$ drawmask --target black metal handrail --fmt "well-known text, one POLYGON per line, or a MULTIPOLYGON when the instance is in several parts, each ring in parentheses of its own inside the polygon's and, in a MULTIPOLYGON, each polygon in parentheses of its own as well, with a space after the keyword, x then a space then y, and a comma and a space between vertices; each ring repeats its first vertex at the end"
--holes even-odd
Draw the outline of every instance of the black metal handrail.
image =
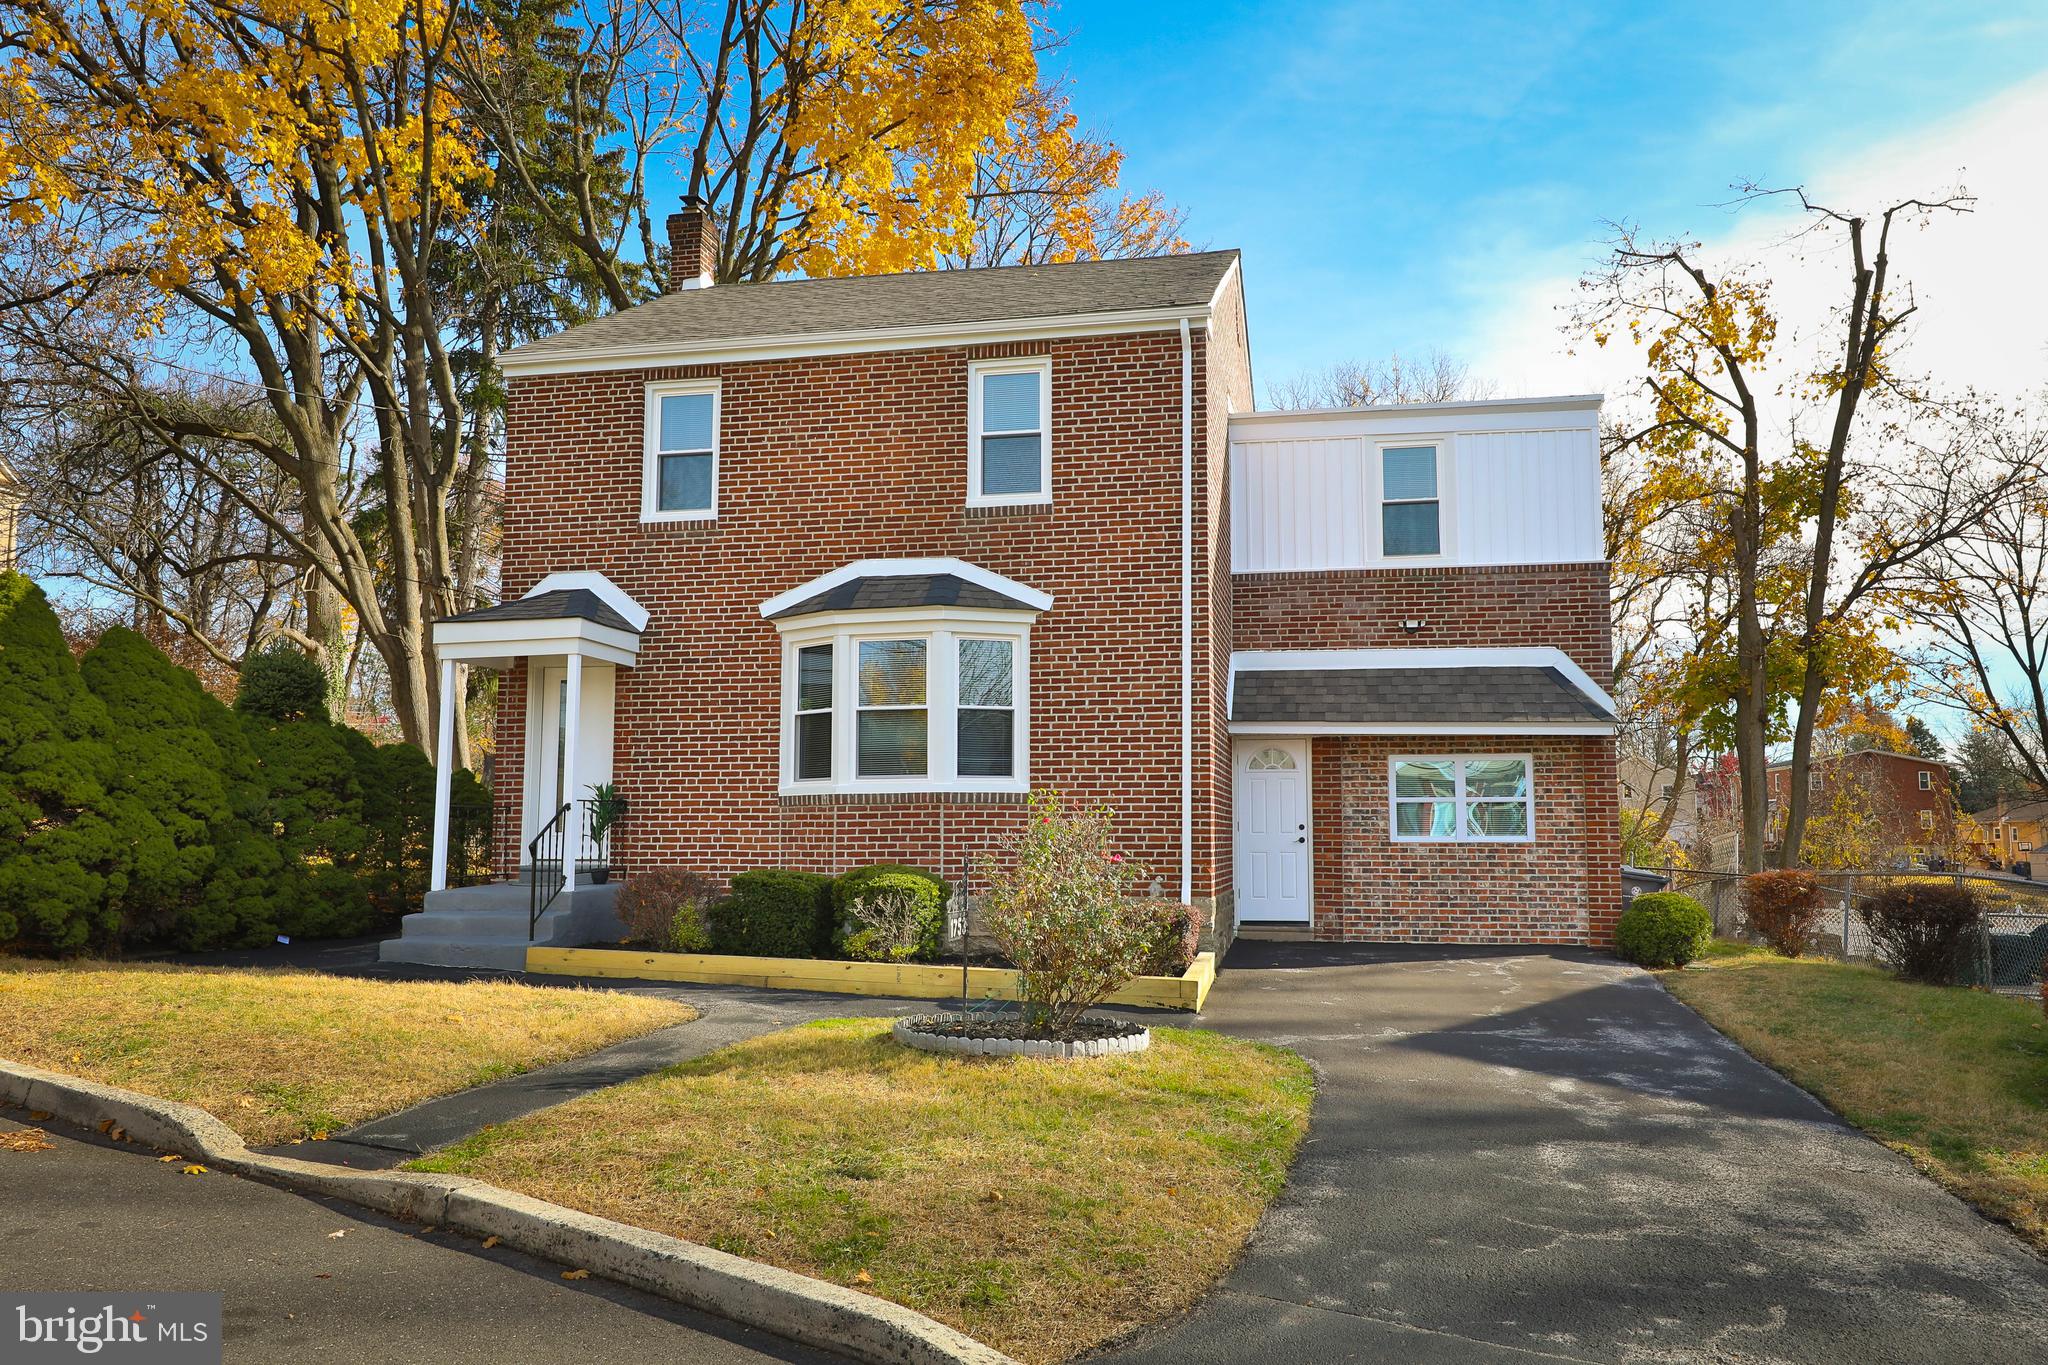
POLYGON ((550 907, 565 885, 561 873, 567 822, 565 818, 575 809, 576 802, 563 804, 528 843, 527 873, 530 878, 530 899, 529 940, 534 938, 539 917, 550 907))

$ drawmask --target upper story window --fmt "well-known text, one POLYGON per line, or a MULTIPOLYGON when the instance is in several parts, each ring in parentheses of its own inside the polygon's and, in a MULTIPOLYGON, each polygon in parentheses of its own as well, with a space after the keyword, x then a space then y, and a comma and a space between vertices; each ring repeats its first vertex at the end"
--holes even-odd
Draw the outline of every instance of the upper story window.
POLYGON ((968 506, 1041 504, 1051 500, 1051 360, 976 362, 970 365, 969 419, 968 506))
POLYGON ((1931 791, 1933 787, 1933 774, 1926 770, 1920 770, 1917 775, 1918 779, 1918 788, 1922 791, 1931 791))
POLYGON ((1381 447, 1381 525, 1383 554, 1390 558, 1440 555, 1442 551, 1438 468, 1439 448, 1432 444, 1381 447))
POLYGON ((648 385, 645 416, 642 521, 710 520, 716 513, 718 433, 721 395, 717 381, 681 381, 648 385))
POLYGON ((1533 839, 1533 799, 1530 757, 1521 755, 1461 757, 1397 757, 1391 761, 1392 838, 1398 841, 1429 842, 1525 842, 1533 839))

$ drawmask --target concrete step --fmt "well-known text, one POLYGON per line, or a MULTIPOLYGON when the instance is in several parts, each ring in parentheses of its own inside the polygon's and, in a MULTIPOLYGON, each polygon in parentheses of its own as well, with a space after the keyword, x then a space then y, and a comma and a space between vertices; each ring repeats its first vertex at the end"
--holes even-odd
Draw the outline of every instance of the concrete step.
POLYGON ((1235 936, 1242 939, 1258 941, 1307 941, 1313 938, 1313 927, 1305 922, 1291 921, 1238 921, 1235 936))

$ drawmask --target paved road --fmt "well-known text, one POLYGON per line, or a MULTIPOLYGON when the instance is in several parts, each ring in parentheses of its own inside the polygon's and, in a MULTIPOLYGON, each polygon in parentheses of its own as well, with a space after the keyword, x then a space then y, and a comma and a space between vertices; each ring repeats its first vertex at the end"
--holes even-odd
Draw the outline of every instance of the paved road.
POLYGON ((1513 1361, 2048 1362, 2048 1263, 1732 1045, 1643 974, 1598 955, 1451 954, 1350 946, 1241 944, 1233 950, 1203 1020, 1207 1026, 1298 1048, 1316 1064, 1321 1086, 1308 1145, 1240 1264, 1198 1309, 1117 1353, 1130 1362, 1513 1361))
MULTIPOLYGON (((593 1278, 573 1283, 560 1279, 561 1267, 444 1232, 424 1233, 351 1208, 219 1174, 188 1176, 143 1152, 47 1126, 52 1151, 0 1151, 0 1287, 12 1289, 199 1289, 224 1291, 226 1360, 257 1365, 299 1360, 374 1361, 384 1365, 466 1365, 477 1362, 583 1365, 602 1361, 818 1362, 838 1359, 593 1278)), ((25 1115, 0 1110, 0 1129, 17 1128, 25 1115)))

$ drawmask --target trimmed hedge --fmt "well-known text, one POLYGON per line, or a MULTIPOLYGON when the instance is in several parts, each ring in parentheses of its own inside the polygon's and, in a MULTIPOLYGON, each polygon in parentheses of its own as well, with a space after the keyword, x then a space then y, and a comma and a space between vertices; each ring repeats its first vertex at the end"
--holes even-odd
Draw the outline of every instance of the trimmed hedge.
POLYGON ((846 872, 832 883, 831 896, 834 912, 831 948, 836 956, 858 961, 936 960, 943 951, 947 902, 952 894, 951 884, 932 872, 901 864, 876 864, 846 872), (908 898, 916 924, 915 943, 907 953, 890 943, 857 916, 856 908, 871 897, 885 895, 908 898))
POLYGON ((1711 916, 1699 902, 1680 893, 1666 891, 1641 894, 1630 903, 1620 919, 1616 939, 1617 952, 1641 966, 1656 968, 1683 966, 1698 957, 1711 941, 1713 929, 1711 916))
POLYGON ((1905 979, 1940 985, 1954 985, 1966 968, 1965 955, 1973 947, 1984 922, 1982 902, 1973 885, 1964 884, 1893 881, 1882 886, 1865 905, 1864 918, 1878 955, 1905 979))
POLYGON ((804 958, 817 957, 830 945, 833 877, 790 869, 760 869, 733 876, 730 894, 713 906, 707 917, 713 951, 730 954, 804 958))

